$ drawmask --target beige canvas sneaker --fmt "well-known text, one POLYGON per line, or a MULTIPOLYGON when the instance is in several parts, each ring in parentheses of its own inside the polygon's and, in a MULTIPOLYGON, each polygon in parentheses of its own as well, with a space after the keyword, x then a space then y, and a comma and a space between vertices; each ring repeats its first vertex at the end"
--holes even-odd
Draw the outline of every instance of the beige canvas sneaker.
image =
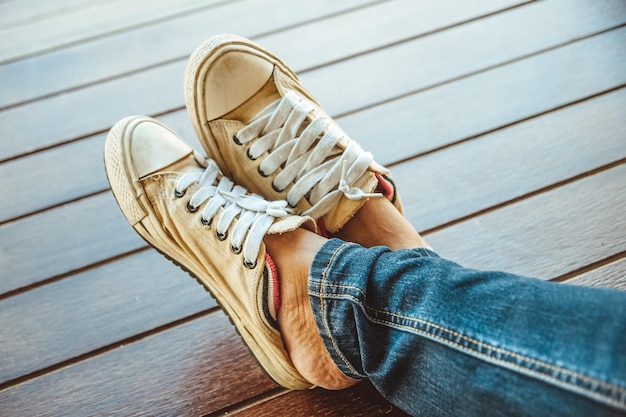
POLYGON ((141 237, 163 254, 187 271, 211 292, 236 327, 243 339, 266 373, 279 384, 290 389, 303 389, 312 386, 294 368, 284 347, 276 319, 279 304, 278 281, 275 267, 261 239, 267 234, 288 232, 300 227, 316 230, 313 218, 290 215, 286 200, 269 202, 259 196, 251 194, 225 177, 213 161, 206 160, 170 129, 153 119, 139 116, 123 119, 112 128, 106 139, 104 157, 107 176, 113 193, 125 217, 141 237))
POLYGON ((369 197, 385 195, 402 212, 402 207, 389 171, 375 162, 371 154, 364 151, 328 116, 312 96, 303 88, 294 72, 275 56, 250 40, 234 35, 218 35, 201 44, 190 57, 185 76, 185 94, 186 104, 194 129, 207 153, 229 177, 238 183, 270 200, 285 199, 297 213, 321 219, 320 226, 332 233, 337 231, 350 219, 369 197))

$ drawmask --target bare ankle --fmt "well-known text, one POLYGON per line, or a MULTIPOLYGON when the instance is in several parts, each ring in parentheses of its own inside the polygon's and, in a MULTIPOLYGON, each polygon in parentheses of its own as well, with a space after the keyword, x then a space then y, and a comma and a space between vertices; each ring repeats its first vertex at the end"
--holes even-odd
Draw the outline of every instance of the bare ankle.
POLYGON ((286 348, 294 365, 304 378, 315 385, 334 390, 346 388, 358 382, 343 375, 335 365, 325 348, 317 327, 309 301, 307 287, 308 271, 315 254, 327 239, 302 229, 281 235, 267 235, 264 240, 268 252, 276 265, 279 278, 281 306, 278 312, 278 321, 286 348))
POLYGON ((361 208, 349 222, 340 230, 334 236, 343 240, 360 244, 365 247, 382 246, 387 246, 394 250, 406 248, 429 247, 413 227, 387 199, 381 198, 370 198, 361 208))

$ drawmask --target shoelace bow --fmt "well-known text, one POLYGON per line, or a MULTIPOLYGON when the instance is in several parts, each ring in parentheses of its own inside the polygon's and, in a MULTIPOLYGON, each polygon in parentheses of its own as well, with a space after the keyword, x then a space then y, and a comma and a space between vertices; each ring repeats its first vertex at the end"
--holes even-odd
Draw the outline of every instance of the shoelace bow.
POLYGON ((238 253, 243 251, 244 263, 248 268, 254 268, 263 238, 276 218, 282 218, 291 214, 287 201, 281 200, 270 202, 254 194, 248 194, 245 188, 234 184, 231 180, 223 176, 217 181, 220 171, 214 161, 209 161, 208 167, 204 170, 200 170, 183 175, 177 182, 175 188, 176 197, 182 197, 190 186, 195 183, 199 184, 199 189, 192 195, 187 204, 188 211, 195 212, 204 204, 201 214, 201 222, 205 225, 212 224, 217 214, 215 234, 219 240, 225 240, 228 236, 228 230, 237 216, 239 216, 231 232, 231 247, 233 252, 238 253), (223 208, 222 212, 218 215, 219 208, 223 208))
POLYGON ((273 186, 279 193, 294 183, 286 198, 291 207, 295 207, 302 197, 307 197, 312 207, 301 214, 319 218, 337 205, 342 195, 352 200, 382 196, 378 193, 366 193, 360 189, 351 185, 361 178, 368 168, 373 159, 372 154, 361 149, 356 142, 346 138, 341 130, 333 126, 325 116, 317 116, 306 125, 308 116, 315 108, 313 104, 293 92, 289 92, 282 98, 272 103, 264 109, 245 127, 236 134, 234 139, 239 145, 257 139, 249 148, 248 157, 254 160, 269 151, 259 168, 261 176, 269 176, 282 166, 282 170, 273 181, 273 186), (344 137, 348 145, 343 149, 336 145, 344 137))

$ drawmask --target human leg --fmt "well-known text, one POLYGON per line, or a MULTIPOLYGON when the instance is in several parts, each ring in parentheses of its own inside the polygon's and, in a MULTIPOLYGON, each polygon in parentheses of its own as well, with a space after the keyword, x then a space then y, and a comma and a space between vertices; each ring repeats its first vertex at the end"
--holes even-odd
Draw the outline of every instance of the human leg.
POLYGON ((307 286, 307 279, 309 267, 317 251, 327 240, 313 233, 300 229, 290 233, 266 236, 264 240, 268 251, 275 261, 279 277, 284 277, 280 281, 280 289, 281 305, 277 319, 285 346, 294 365, 305 379, 315 385, 334 390, 346 388, 357 383, 358 380, 347 377, 338 369, 327 352, 318 331, 311 307, 308 301, 307 286))
MULTIPOLYGON (((349 226, 352 220, 356 221, 361 213, 364 213, 367 207, 373 207, 373 203, 370 205, 361 193, 381 192, 389 198, 398 209, 400 206, 393 185, 389 191, 388 187, 383 186, 381 184, 389 185, 388 182, 391 180, 385 177, 386 171, 377 165, 373 161, 367 158, 359 159, 362 156, 367 156, 353 146, 351 142, 347 141, 337 131, 332 123, 322 128, 318 132, 309 137, 313 139, 310 148, 308 144, 301 149, 298 149, 304 153, 294 153, 291 150, 299 148, 297 141, 292 142, 286 137, 284 138, 288 141, 283 143, 274 142, 269 150, 265 151, 263 147, 266 143, 261 141, 261 136, 264 136, 260 130, 258 133, 249 129, 245 130, 248 126, 246 125, 247 122, 254 122, 259 120, 270 115, 272 118, 274 114, 281 113, 277 111, 281 105, 287 106, 290 112, 298 107, 303 101, 296 97, 279 94, 280 97, 272 95, 280 93, 279 88, 276 91, 266 91, 264 89, 267 83, 262 85, 261 98, 277 99, 265 104, 270 104, 278 100, 277 107, 263 107, 262 109, 269 108, 268 113, 261 116, 261 119, 256 118, 256 112, 252 111, 252 118, 246 119, 246 112, 249 112, 252 107, 256 110, 257 106, 236 107, 242 104, 240 101, 236 105, 234 109, 236 114, 239 111, 240 113, 237 115, 240 119, 200 120, 198 126, 201 126, 203 130, 206 121, 211 131, 209 133, 215 135, 215 132, 219 132, 222 140, 224 137, 237 146, 243 146, 241 149, 244 149, 250 161, 260 161, 255 163, 241 164, 238 154, 233 153, 231 161, 235 161, 235 165, 231 165, 229 169, 236 169, 238 167, 248 170, 253 167, 255 171, 261 174, 261 177, 268 177, 271 179, 265 182, 257 183, 256 180, 251 183, 251 187, 259 193, 273 198, 287 198, 289 202, 299 212, 308 213, 322 220, 322 225, 327 225, 330 233, 336 233, 348 240, 351 237, 342 235, 342 231, 346 233, 349 231, 349 226), (317 155, 317 152, 310 152, 313 149, 317 149, 319 143, 323 142, 326 133, 332 132, 327 138, 330 141, 322 146, 323 149, 329 143, 333 144, 327 156, 325 153, 322 160, 315 162, 315 158, 307 159, 307 161, 301 160, 296 164, 299 165, 300 172, 298 172, 293 179, 290 177, 294 173, 288 170, 281 170, 283 166, 289 165, 289 163, 299 159, 301 157, 310 157, 317 155), (297 187, 289 185, 289 181, 294 180, 297 182, 302 181, 307 184, 314 179, 324 183, 324 189, 312 189, 303 186, 297 187), (277 149, 288 142, 291 142, 288 146, 292 146, 291 150, 288 147, 281 150, 289 154, 284 161, 273 159, 271 160, 264 153, 278 152, 275 155, 286 156, 282 154, 277 149), (329 182, 337 182, 337 184, 330 184, 326 182, 326 177, 323 169, 316 172, 316 162, 320 167, 330 161, 333 163, 326 167, 333 174, 328 178, 333 178, 329 182), (346 169, 346 171, 338 175, 343 164, 343 157, 347 157, 349 167, 346 169), (339 149, 339 153, 335 153, 335 147, 339 149), (323 199, 327 196, 333 195, 326 200, 323 199), (242 137, 238 137, 239 132, 242 132, 242 137), (266 170, 266 168, 273 168, 274 170, 266 170), (318 144, 312 147, 317 140, 318 144), (254 187, 260 187, 257 191, 254 187), (289 161, 293 156, 294 160, 289 161), (229 134, 234 132, 234 136, 229 134), (315 174, 308 175, 311 172, 315 174), (327 191, 324 191, 329 186, 327 191), (351 199, 356 197, 356 200, 351 199), (208 123, 215 121, 215 123, 208 123)), ((484 323, 479 320, 471 323, 477 325, 477 329, 473 329, 478 336, 467 335, 457 332, 455 337, 459 334, 461 342, 455 342, 457 349, 450 347, 450 341, 446 344, 441 343, 442 340, 433 337, 427 337, 422 332, 417 340, 414 333, 420 333, 415 331, 405 331, 399 333, 402 340, 408 340, 408 346, 417 346, 420 349, 420 353, 423 353, 415 360, 416 355, 410 351, 402 356, 402 349, 399 350, 395 344, 391 348, 386 344, 384 339, 377 338, 378 341, 383 340, 383 343, 373 343, 371 347, 366 342, 362 351, 368 353, 368 356, 364 356, 365 363, 368 364, 371 362, 367 357, 375 355, 376 346, 383 346, 384 351, 393 352, 397 362, 397 355, 400 353, 400 358, 406 359, 409 365, 414 361, 431 366, 432 364, 443 364, 444 369, 455 368, 458 371, 442 373, 439 375, 440 372, 433 372, 431 369, 412 369, 413 366, 407 366, 408 370, 403 374, 405 377, 425 375, 422 381, 423 384, 416 384, 420 388, 423 386, 430 387, 426 382, 434 380, 440 381, 438 388, 424 391, 415 390, 407 392, 406 384, 404 386, 401 380, 400 382, 392 380, 389 377, 397 375, 397 367, 388 371, 384 366, 373 367, 377 371, 371 372, 369 366, 362 369, 362 373, 356 365, 349 365, 353 369, 345 373, 352 376, 361 377, 364 376, 371 378, 383 393, 396 403, 405 405, 408 399, 409 407, 422 407, 419 401, 430 401, 429 406, 431 407, 416 410, 439 411, 451 409, 449 404, 446 405, 447 409, 437 405, 437 402, 451 397, 445 397, 440 394, 443 392, 448 394, 451 387, 454 388, 454 384, 464 381, 471 381, 468 388, 474 388, 479 381, 486 381, 492 384, 499 381, 510 381, 502 375, 488 375, 483 378, 476 377, 476 371, 484 371, 485 375, 490 371, 511 371, 516 378, 515 380, 524 392, 529 392, 537 398, 555 388, 559 390, 556 395, 561 403, 565 403, 561 396, 574 391, 572 387, 582 386, 579 393, 586 394, 576 396, 570 401, 576 403, 577 399, 585 400, 590 397, 589 392, 595 392, 596 394, 606 388, 603 383, 596 383, 602 379, 602 377, 584 377, 584 378, 574 378, 573 382, 567 379, 563 383, 549 386, 541 390, 528 389, 531 383, 545 383, 546 381, 536 376, 544 369, 540 367, 547 363, 549 366, 546 367, 549 370, 559 369, 567 371, 567 367, 562 366, 561 364, 551 365, 549 359, 554 359, 557 355, 551 356, 550 347, 547 347, 542 342, 541 347, 541 352, 548 351, 548 358, 533 359, 531 356, 526 357, 520 353, 514 352, 509 356, 518 359, 521 357, 523 360, 521 364, 518 364, 518 368, 507 368, 507 359, 510 359, 507 355, 512 353, 505 349, 511 349, 506 347, 502 348, 499 346, 501 334, 498 332, 495 339, 497 343, 489 341, 492 345, 481 340, 485 333, 488 336, 492 336, 494 329, 499 330, 492 322, 492 326, 488 326, 490 322, 484 323), (467 364, 470 360, 483 360, 479 363, 486 363, 490 365, 486 369, 479 369, 480 367, 477 365, 468 370, 467 364), (522 377, 528 378, 527 384, 517 382, 522 377), (473 352, 469 347, 472 347, 474 342, 479 342, 473 352), (599 389, 592 387, 584 387, 585 384, 597 385, 599 389), (529 362, 532 366, 529 366, 524 360, 530 359, 529 362), (534 369, 532 366, 539 366, 540 370, 534 369), (489 353, 495 353, 495 360, 489 353), (358 372, 351 374, 352 370, 358 372), (468 349, 473 354, 468 354, 468 349), (470 343, 465 346, 462 343, 470 343), (433 361, 432 358, 439 358, 433 361), (449 366, 454 363, 454 367, 449 366), (520 372, 520 367, 524 372, 520 372), (443 355, 447 353, 449 356, 443 355), (459 346, 465 347, 462 349, 459 346), (487 349, 483 352, 482 349, 487 349)), ((426 276, 420 276, 420 274, 416 274, 417 278, 413 277, 415 282, 422 284, 423 288, 430 289, 427 295, 435 298, 427 298, 424 299, 432 301, 434 300, 446 299, 447 296, 453 298, 454 303, 437 305, 434 307, 431 305, 428 311, 430 314, 434 314, 437 317, 429 318, 412 318, 414 321, 421 321, 431 320, 431 323, 444 328, 444 330, 451 331, 436 322, 439 317, 437 314, 439 311, 437 307, 441 307, 441 316, 449 317, 443 313, 449 313, 451 318, 456 318, 458 321, 464 317, 465 314, 471 314, 471 317, 485 319, 489 317, 502 318, 503 311, 507 311, 511 317, 516 318, 518 313, 526 320, 542 315, 502 307, 493 311, 483 308, 478 309, 478 314, 471 310, 473 304, 467 303, 459 308, 458 301, 476 298, 478 302, 488 299, 491 302, 491 297, 502 302, 503 306, 516 305, 508 303, 516 300, 513 298, 501 300, 497 296, 499 295, 497 291, 494 291, 490 284, 507 281, 502 279, 502 276, 498 275, 499 280, 495 276, 487 280, 481 278, 480 274, 490 275, 489 273, 477 273, 479 275, 465 274, 466 270, 456 269, 459 266, 453 266, 453 264, 447 264, 447 267, 440 267, 437 273, 433 273, 430 268, 424 269, 421 265, 418 269, 423 274, 425 270, 427 273, 426 276), (460 280, 451 280, 458 283, 456 288, 439 287, 436 282, 443 280, 450 275, 466 278, 460 280), (473 292, 479 293, 481 297, 472 297, 467 295, 466 293, 458 292, 458 288, 464 289, 471 295, 473 292)), ((355 308, 353 303, 349 309, 344 302, 353 298, 354 294, 340 294, 340 293, 324 293, 322 290, 326 287, 321 286, 319 278, 317 282, 312 278, 309 280, 309 285, 320 285, 320 291, 314 291, 309 287, 309 296, 312 298, 318 297, 320 299, 329 298, 319 305, 328 304, 323 308, 321 306, 319 311, 312 308, 311 316, 318 320, 316 329, 319 329, 323 335, 326 334, 332 340, 341 340, 341 337, 337 338, 333 332, 337 332, 338 335, 344 334, 340 326, 335 326, 329 331, 331 320, 322 315, 322 312, 353 310, 353 322, 363 326, 359 329, 368 332, 368 327, 381 324, 375 322, 373 324, 369 322, 369 317, 358 315, 358 309, 367 312, 369 309, 366 303, 362 305, 357 303, 355 308)), ((355 260, 359 260, 353 253, 349 255, 346 252, 350 248, 350 251, 359 249, 358 246, 341 247, 342 255, 339 256, 339 252, 330 252, 326 250, 338 241, 324 242, 317 253, 313 268, 311 268, 311 276, 317 276, 315 264, 318 264, 318 270, 322 265, 326 265, 325 272, 329 276, 335 276, 335 273, 338 270, 337 265, 331 266, 331 261, 344 260, 346 264, 358 263, 355 260), (328 271, 334 271, 331 274, 328 271)), ((505 413, 510 413, 512 410, 521 411, 513 407, 520 404, 520 401, 508 403, 511 397, 502 392, 502 388, 499 385, 489 387, 489 389, 480 391, 485 398, 488 398, 492 403, 493 407, 490 408, 492 413, 496 411, 504 411, 505 413), (512 408, 499 407, 500 405, 505 406, 509 405, 512 408)), ((298 360, 296 351, 299 348, 298 344, 316 343, 307 336, 291 338, 291 332, 284 332, 285 339, 289 350, 289 354, 298 360)), ((306 112, 296 111, 293 113, 296 118, 304 116, 306 120, 302 120, 302 123, 291 123, 286 120, 279 122, 292 125, 292 128, 295 126, 294 132, 299 134, 309 126, 314 125, 317 118, 309 117, 309 113, 306 112)), ((367 260, 372 261, 368 263, 373 269, 369 271, 371 273, 376 272, 379 265, 378 262, 382 262, 384 257, 387 263, 389 260, 387 255, 385 257, 377 255, 380 248, 371 249, 370 251, 358 253, 367 260)), ((288 362, 288 359, 285 361, 284 352, 281 351, 280 343, 273 337, 269 348, 275 350, 275 355, 279 357, 280 366, 285 366, 290 377, 286 379, 289 380, 294 377, 298 379, 298 374, 293 374, 288 362)), ((281 317, 291 317, 287 314, 292 307, 297 312, 295 316, 305 315, 310 311, 299 307, 299 305, 293 305, 291 301, 285 301, 283 308, 279 312, 278 322, 285 322, 281 317)), ((331 365, 324 365, 322 369, 322 377, 324 372, 334 373, 333 364, 341 368, 347 364, 343 361, 344 358, 347 360, 348 355, 342 353, 339 357, 331 356, 334 360, 331 365)), ((270 71, 279 78, 284 77, 286 73, 288 78, 284 78, 286 84, 279 83, 273 87, 285 86, 297 87, 297 80, 291 77, 285 72, 285 74, 279 74, 274 67, 270 71)), ((379 280, 384 282, 399 282, 402 283, 407 278, 407 274, 392 274, 390 277, 379 277, 371 281, 377 283, 379 280)), ((360 288, 358 285, 366 285, 362 290, 363 294, 369 293, 366 290, 371 290, 370 281, 371 277, 362 272, 358 279, 365 279, 365 281, 358 281, 351 288, 360 288)), ((412 286, 394 284, 392 288, 385 287, 382 289, 394 295, 394 300, 399 290, 403 296, 399 298, 404 299, 404 292, 406 288, 410 289, 412 286)), ((367 233, 365 236, 353 235, 353 240, 360 241, 364 245, 368 246, 376 245, 376 239, 370 239, 373 236, 367 233)), ((286 238, 291 235, 290 239, 296 239, 295 236, 304 234, 296 227, 284 228, 281 229, 285 234, 284 237, 286 238)), ((133 226, 145 226, 140 212, 130 212, 133 226)), ((379 242, 394 248, 400 248, 404 246, 423 246, 422 242, 397 243, 398 246, 394 246, 396 242, 379 242)), ((429 261, 433 259, 441 259, 433 256, 434 254, 424 249, 419 249, 411 251, 414 255, 416 252, 422 258, 428 258, 429 261)), ((264 238, 268 248, 268 254, 277 253, 272 248, 273 243, 269 241, 278 240, 279 234, 264 238)), ((572 372, 575 374, 577 371, 561 372, 552 377, 553 379, 547 378, 549 380, 558 382, 560 378, 572 378, 572 372)), ((162 177, 160 172, 159 175, 151 175, 155 173, 147 173, 145 178, 142 178, 146 183, 152 181, 156 183, 160 181, 162 177)), ((576 344, 567 342, 576 342, 571 339, 556 337, 558 346, 575 346, 576 344)), ((514 289, 522 290, 519 293, 523 293, 527 290, 534 288, 534 285, 520 284, 518 285, 525 288, 506 288, 511 291, 507 295, 509 296, 515 293, 514 289)), ((213 149, 220 158, 223 158, 222 152, 230 148, 233 148, 233 145, 224 144, 224 146, 217 146, 217 149, 213 149)), ((507 332, 506 335, 512 337, 513 347, 517 347, 517 342, 525 342, 522 339, 524 334, 517 334, 517 340, 515 334, 509 335, 507 332)), ((331 355, 336 355, 340 351, 331 343, 330 347, 325 339, 323 341, 331 355)), ((539 300, 530 305, 535 307, 545 307, 548 301, 538 296, 539 300)), ((289 298, 288 294, 295 294, 297 297, 301 297, 302 291, 290 292, 288 287, 283 291, 284 298, 289 298)), ((468 406, 458 410, 460 412, 477 411, 476 404, 480 403, 473 401, 474 408, 468 406)), ((198 229, 197 224, 187 223, 183 225, 183 229, 196 230, 198 229)), ((184 206, 175 207, 176 216, 183 218, 184 206)), ((477 390, 470 390, 468 395, 463 395, 463 398, 475 399, 477 390)), ((330 384, 337 383, 339 385, 344 382, 341 377, 332 377, 330 384)), ((266 369, 271 369, 276 364, 269 361, 261 362, 266 369)), ((396 336, 398 329, 397 326, 386 326, 385 329, 392 332, 396 336)), ((278 270, 284 270, 280 260, 284 258, 276 254, 278 270)), ((313 116, 324 115, 320 113, 320 109, 313 107, 313 116)), ((257 260, 263 262, 263 250, 261 247, 257 260)), ((242 204, 234 204, 239 209, 248 209, 242 200, 242 204)), ((599 396, 604 399, 612 397, 607 393, 600 393, 599 396)), ((183 246, 186 239, 176 240, 175 244, 183 246)), ((312 329, 310 323, 304 327, 304 332, 309 332, 312 329)), ((210 273, 205 275, 220 274, 216 267, 210 273)), ((199 189, 204 189, 203 180, 198 180, 199 189)), ((388 314, 395 312, 397 308, 394 304, 393 311, 380 310, 388 314)), ((255 323, 265 329, 263 319, 255 323)), ((191 216, 203 223, 203 226, 210 227, 202 222, 203 218, 191 216)), ((585 371, 589 363, 583 361, 582 367, 585 371)), ((306 91, 298 90, 305 98, 308 97, 306 91)), ((348 286, 338 283, 338 287, 345 290, 348 286)), ((378 294, 378 286, 374 285, 373 294, 378 294)), ((359 343, 359 347, 363 340, 360 337, 353 341, 359 343)), ((298 385, 302 387, 307 385, 305 381, 300 381, 298 385)), ((241 178, 246 178, 250 172, 243 172, 241 178)), ((356 327, 348 326, 348 331, 356 331, 356 327)), ((281 281, 281 287, 289 282, 286 279, 281 281)), ((229 207, 224 207, 224 211, 218 217, 222 217, 229 207)), ((530 406, 522 409, 523 412, 533 409, 530 406)), ((196 268, 200 270, 200 274, 204 276, 201 265, 196 268)), ((391 252, 392 254, 407 253, 406 251, 391 252)), ((200 233, 190 240, 195 242, 194 239, 203 239, 198 237, 200 233)), ((169 231, 176 232, 178 226, 174 225, 173 229, 169 231)), ((611 334, 615 333, 615 325, 610 332, 606 333, 611 334)), ((258 343, 253 340, 247 339, 247 343, 258 343)), ((411 383, 407 389, 411 390, 415 385, 411 383)), ((316 306, 318 303, 314 301, 310 303, 311 306, 316 306)), ((288 322, 283 327, 283 330, 291 325, 288 322)), ((416 237, 410 233, 409 240, 416 237)), ((246 272, 238 271, 242 275, 248 275, 246 272)), ((337 315, 333 315, 332 320, 337 320, 337 315)), ((507 326, 515 330, 516 326, 514 325, 507 326)), ((235 249, 240 249, 233 246, 233 253, 237 252, 235 249)), ((619 389, 615 391, 620 396, 621 391, 619 389)), ((142 198, 139 194, 132 198, 142 198)), ((197 206, 193 203, 191 208, 195 209, 197 206)), ((278 62, 273 63, 272 66, 281 64, 278 62)), ((150 205, 152 202, 140 201, 150 205)), ((255 354, 262 355, 258 349, 255 354)), ((222 117, 218 112, 214 116, 222 117)), ((330 282, 325 280, 323 282, 326 285, 330 282)), ((594 318, 601 318, 597 313, 594 318)), ((545 290, 546 293, 550 293, 552 290, 545 290)), ((417 304, 417 306, 423 308, 425 306, 417 304)), ((501 325, 500 321, 496 321, 496 324, 501 325)), ((510 281, 516 281, 513 276, 510 281)), ((528 324, 523 330, 528 330, 528 324)), ((509 344, 508 339, 502 339, 509 344)), ((587 346, 582 351, 588 351, 587 346)), ((386 249, 383 249, 384 253, 388 253, 386 249)), ((309 261, 302 261, 303 265, 309 261)), ((450 320, 452 324, 455 324, 454 320, 450 320)), ((279 130, 282 129, 282 125, 279 125, 279 130)), ((570 311, 573 308, 568 304, 570 311)), ((385 236, 378 236, 378 238, 384 238, 385 236)), ((316 245, 321 243, 318 239, 316 245)), ((297 336, 297 331, 292 334, 297 336)), ((170 181, 170 189, 173 182, 170 181)), ((272 211, 276 209, 268 207, 272 211)), ((237 272, 231 275, 237 276, 237 272)), ((300 365, 295 364, 297 369, 300 365)), ((204 200, 199 198, 203 204, 204 200)), ((226 310, 232 308, 230 305, 226 310)), ((151 226, 158 226, 156 223, 151 226)), ((166 248, 170 243, 165 244, 166 248)), ((311 248, 318 248, 314 245, 311 248)), ((183 261, 190 261, 184 258, 183 261)), ((541 294, 543 291, 536 291, 541 294)), ((200 107, 196 106, 196 111, 200 107)), ((165 200, 160 200, 162 204, 165 200)), ((369 292, 371 298, 372 291, 369 292)), ((206 263, 211 264, 210 260, 206 263)), ((195 210, 186 210, 190 212, 195 210)), ((217 240, 226 240, 221 238, 217 240)), ((334 324, 340 324, 340 321, 334 324)), ((469 324, 464 322, 460 324, 469 324)), ((519 323, 513 323, 519 326, 519 323)), ((589 345, 589 342, 586 342, 586 345, 589 345)), ((252 179, 253 175, 249 175, 252 179)), ((220 245, 216 243, 216 247, 220 245)), ((267 272, 268 268, 264 268, 267 272)), ((295 268, 300 270, 303 268, 295 268)), ((194 196, 197 193, 194 191, 194 196)), ((235 218, 230 218, 231 221, 235 218)), ((381 226, 382 230, 385 227, 381 226)), ((298 275, 302 272, 297 272, 298 275)), ((340 279, 342 274, 339 274, 340 279)), ((351 322, 347 321, 344 324, 351 322)), ((573 361, 579 364, 578 361, 573 361)), ((610 384, 607 385, 613 388, 610 384)), ((591 298, 598 298, 595 296, 591 298)), ((569 297, 575 299, 576 297, 569 297)), ((408 378, 404 380, 409 381, 408 378)), ((393 225, 390 226, 393 229, 393 225)), ((227 227, 230 230, 230 226, 227 227)), ((262 265, 264 267, 268 265, 262 265)), ((255 277, 258 280, 258 276, 255 277)), ((606 311, 606 305, 604 311, 606 311)))
POLYGON ((138 234, 159 251, 191 274, 217 299, 264 370, 279 384, 292 389, 310 388, 311 383, 301 376, 293 366, 285 349, 277 321, 277 313, 280 307, 279 282, 275 266, 262 241, 265 235, 288 233, 303 227, 315 230, 315 222, 310 218, 290 215, 285 201, 268 201, 253 195, 223 176, 215 164, 204 159, 170 129, 153 119, 146 117, 130 117, 117 122, 107 137, 104 156, 107 175, 114 195, 125 217, 138 234))
POLYGON ((311 268, 308 285, 311 306, 326 349, 343 373, 353 378, 367 378, 393 403, 413 414, 436 415, 623 415, 626 409, 626 293, 564 285, 502 273, 466 269, 423 248, 395 251, 380 247, 370 249, 335 240, 325 243, 316 255, 311 268))
MULTIPOLYGON (((107 172, 114 194, 131 225, 151 244, 191 272, 218 298, 228 313, 237 317, 235 324, 261 364, 276 381, 290 388, 306 388, 311 382, 330 388, 343 388, 367 376, 390 401, 414 413, 473 414, 480 412, 515 414, 607 412, 617 408, 596 409, 602 403, 624 408, 624 382, 624 297, 622 293, 576 288, 503 274, 466 270, 424 248, 394 251, 381 246, 370 249, 336 240, 329 241, 301 228, 312 221, 288 214, 282 205, 252 197, 226 179, 165 127, 148 118, 130 118, 115 126, 107 140, 107 172), (249 245, 250 236, 257 236, 262 222, 265 245, 249 245), (278 282, 281 307, 267 295, 278 282)), ((390 235, 400 237, 406 228, 390 235)), ((365 220, 357 214, 351 221, 365 220)))
POLYGON ((260 45, 242 37, 227 34, 214 36, 201 44, 191 55, 186 70, 185 95, 186 105, 194 130, 207 154, 214 159, 223 172, 237 183, 269 200, 286 200, 295 213, 313 217, 318 221, 322 234, 338 232, 372 196, 386 197, 398 211, 402 211, 402 205, 389 171, 375 162, 373 156, 352 140, 322 108, 312 95, 301 85, 296 74, 282 61, 260 45))

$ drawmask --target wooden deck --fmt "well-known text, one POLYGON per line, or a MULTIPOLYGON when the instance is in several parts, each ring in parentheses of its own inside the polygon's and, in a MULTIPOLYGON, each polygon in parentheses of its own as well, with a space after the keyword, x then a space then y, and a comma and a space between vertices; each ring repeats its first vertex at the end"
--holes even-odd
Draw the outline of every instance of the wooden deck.
POLYGON ((276 0, 103 1, 85 0, 0 0, 0 306, 0 416, 137 415, 192 416, 404 416, 365 383, 343 392, 324 391, 288 392, 264 376, 222 312, 196 282, 145 245, 125 221, 108 190, 101 156, 106 131, 120 118, 136 113, 156 116, 197 145, 184 107, 182 79, 186 58, 199 43, 213 34, 227 32, 253 38, 284 59, 342 127, 394 173, 410 220, 440 254, 472 267, 502 270, 584 285, 626 288, 626 3, 622 0, 448 0, 351 0, 316 2, 276 0))

